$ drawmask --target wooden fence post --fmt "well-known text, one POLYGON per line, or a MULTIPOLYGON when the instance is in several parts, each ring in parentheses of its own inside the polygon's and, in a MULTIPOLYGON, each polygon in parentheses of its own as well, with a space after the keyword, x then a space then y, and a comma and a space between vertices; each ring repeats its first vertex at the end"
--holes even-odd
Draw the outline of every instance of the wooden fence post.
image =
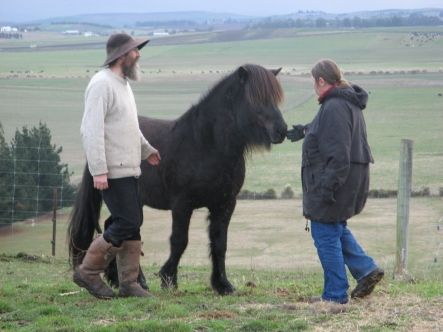
POLYGON ((53 216, 52 220, 53 224, 52 238, 51 242, 52 248, 52 256, 55 256, 56 254, 56 224, 57 204, 57 188, 54 188, 53 193, 53 216))
POLYGON ((409 213, 409 205, 411 193, 412 171, 412 154, 413 140, 403 139, 401 141, 399 168, 398 190, 397 201, 397 232, 396 255, 396 264, 394 270, 394 279, 405 280, 411 280, 411 278, 407 271, 408 247, 408 235, 409 213))

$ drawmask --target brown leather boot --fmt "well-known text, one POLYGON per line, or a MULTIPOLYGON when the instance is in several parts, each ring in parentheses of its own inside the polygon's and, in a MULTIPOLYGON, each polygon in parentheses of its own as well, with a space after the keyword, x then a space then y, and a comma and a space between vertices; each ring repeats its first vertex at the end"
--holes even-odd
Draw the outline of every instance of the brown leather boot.
POLYGON ((93 241, 88 249, 81 265, 77 266, 75 269, 73 277, 73 281, 79 286, 86 289, 91 295, 101 299, 109 299, 115 296, 112 290, 102 279, 100 275, 111 261, 116 255, 120 248, 114 247, 100 236, 93 241))
POLYGON ((141 249, 142 241, 123 241, 121 248, 117 255, 117 262, 119 281, 119 291, 118 295, 121 297, 148 297, 153 296, 138 284, 137 279, 139 273, 141 249))

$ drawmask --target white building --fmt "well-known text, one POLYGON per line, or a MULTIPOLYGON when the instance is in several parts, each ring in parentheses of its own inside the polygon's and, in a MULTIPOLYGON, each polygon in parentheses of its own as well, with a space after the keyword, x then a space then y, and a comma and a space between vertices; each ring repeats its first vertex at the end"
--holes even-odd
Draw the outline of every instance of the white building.
POLYGON ((80 33, 80 31, 78 30, 66 30, 62 32, 63 34, 68 35, 79 35, 80 33))
POLYGON ((9 33, 14 32, 18 32, 18 28, 9 26, 3 26, 0 28, 0 32, 4 32, 9 33))
POLYGON ((89 31, 85 32, 83 34, 84 37, 91 37, 98 36, 96 33, 89 31))
POLYGON ((153 36, 169 36, 169 32, 163 31, 154 31, 153 34, 153 36))

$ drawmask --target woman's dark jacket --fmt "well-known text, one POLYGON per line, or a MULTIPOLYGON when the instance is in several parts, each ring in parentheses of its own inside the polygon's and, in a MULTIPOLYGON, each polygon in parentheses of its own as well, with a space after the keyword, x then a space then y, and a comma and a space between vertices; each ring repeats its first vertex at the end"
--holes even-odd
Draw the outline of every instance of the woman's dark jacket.
POLYGON ((338 87, 333 89, 322 99, 320 108, 316 116, 307 128, 302 150, 303 215, 310 220, 325 222, 337 222, 344 221, 361 212, 367 199, 369 186, 369 163, 374 162, 367 140, 366 127, 362 111, 366 106, 368 95, 361 87, 354 85, 352 87, 342 88, 338 87))

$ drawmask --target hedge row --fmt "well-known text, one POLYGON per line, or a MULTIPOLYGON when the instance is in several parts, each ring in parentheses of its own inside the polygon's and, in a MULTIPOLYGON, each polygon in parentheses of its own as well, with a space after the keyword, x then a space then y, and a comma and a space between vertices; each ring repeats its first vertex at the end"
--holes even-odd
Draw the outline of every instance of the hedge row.
MULTIPOLYGON (((293 189, 289 185, 284 188, 282 192, 278 196, 275 189, 268 189, 262 192, 252 191, 245 189, 238 194, 237 199, 246 200, 274 199, 291 199, 295 197, 293 189)), ((384 198, 397 197, 397 190, 371 189, 369 192, 369 198, 384 198)), ((411 190, 411 197, 427 197, 432 196, 431 191, 429 187, 424 187, 417 190, 411 190)), ((438 196, 443 197, 443 187, 439 188, 438 196)))

